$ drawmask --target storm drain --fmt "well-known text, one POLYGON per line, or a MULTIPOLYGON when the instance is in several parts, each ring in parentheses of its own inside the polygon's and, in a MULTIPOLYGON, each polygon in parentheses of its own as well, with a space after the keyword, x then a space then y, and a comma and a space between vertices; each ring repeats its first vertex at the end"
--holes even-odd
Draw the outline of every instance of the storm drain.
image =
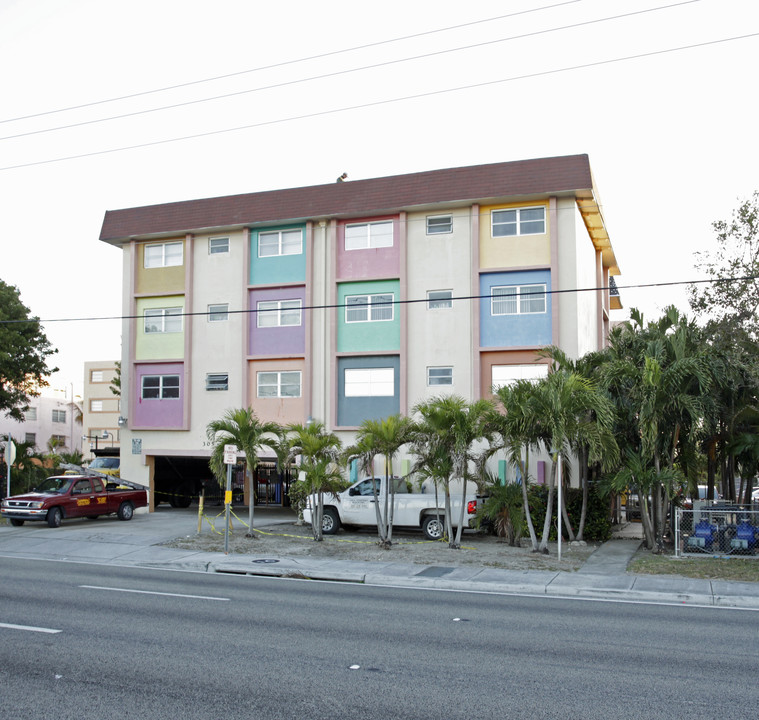
POLYGON ((454 571, 456 569, 453 567, 449 567, 433 566, 424 569, 416 574, 416 576, 435 577, 441 577, 454 571))

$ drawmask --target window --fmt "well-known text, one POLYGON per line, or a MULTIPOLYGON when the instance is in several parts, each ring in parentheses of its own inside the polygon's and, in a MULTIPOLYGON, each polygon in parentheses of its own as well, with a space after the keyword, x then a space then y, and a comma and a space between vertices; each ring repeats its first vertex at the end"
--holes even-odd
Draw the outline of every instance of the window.
POLYGON ((428 216, 426 219, 426 235, 443 234, 448 234, 452 233, 452 215, 441 215, 439 216, 428 216))
POLYGON ((65 423, 66 421, 66 410, 58 410, 54 409, 52 412, 52 422, 65 423))
POLYGON ((180 380, 179 375, 146 375, 142 377, 141 388, 141 399, 179 399, 179 392, 180 380))
POLYGON ((173 307, 171 308, 155 308, 145 309, 144 314, 144 333, 177 333, 182 331, 182 307, 173 307))
POLYGON ((92 490, 91 484, 89 479, 83 479, 76 482, 71 492, 72 495, 77 494, 90 494, 92 490))
POLYGON ((301 326, 301 311, 302 303, 300 299, 292 300, 262 301, 257 303, 257 325, 259 328, 293 326, 301 326))
POLYGON ((229 378, 228 373, 210 373, 206 375, 206 391, 224 391, 228 390, 228 380, 229 378))
POLYGON ((103 400, 90 400, 90 412, 103 412, 103 400))
POLYGON ((302 229, 296 229, 294 230, 285 230, 261 232, 258 236, 258 257, 266 257, 302 254, 302 229))
POLYGON ((439 290, 437 291, 427 291, 427 306, 428 310, 452 308, 452 290, 439 290))
POLYGON ((385 368, 345 369, 344 374, 344 393, 346 397, 367 397, 394 396, 394 368, 385 368))
POLYGON ((345 226, 345 251, 352 250, 391 247, 393 246, 393 225, 392 221, 380 221, 367 223, 351 224, 345 226))
POLYGON ((213 304, 208 306, 208 322, 222 322, 228 320, 228 304, 213 304))
POLYGON ((289 398, 300 397, 301 393, 301 371, 279 371, 269 372, 257 372, 257 386, 258 390, 257 394, 259 398, 289 398))
POLYGON ((29 445, 34 446, 36 445, 36 433, 25 433, 25 437, 24 442, 29 445))
POLYGON ((529 285, 495 287, 491 288, 491 315, 530 314, 546 312, 546 284, 541 284, 529 285))
POLYGON ((37 421, 37 407, 31 407, 24 412, 25 421, 37 421))
POLYGON ((229 253, 229 237, 218 237, 216 238, 209 238, 209 255, 218 254, 229 253))
POLYGON ((57 448, 65 448, 67 443, 67 436, 63 435, 59 435, 53 434, 50 439, 50 443, 52 444, 54 443, 57 448))
POLYGON ((536 207, 534 208, 520 208, 500 210, 493 210, 491 215, 492 223, 492 237, 513 236, 521 235, 542 234, 546 233, 545 222, 545 207, 536 207))
POLYGON ((427 386, 453 385, 453 371, 452 367, 429 367, 427 370, 427 386))
POLYGON ((91 372, 90 381, 94 383, 97 382, 103 382, 104 378, 104 374, 102 370, 92 370, 91 372))
POLYGON ((183 261, 183 244, 181 241, 178 242, 150 244, 145 245, 144 252, 144 268, 156 268, 182 265, 183 261))
POLYGON ((493 365, 491 369, 491 383, 495 391, 500 387, 512 384, 518 380, 529 380, 534 381, 546 377, 548 372, 548 366, 545 364, 528 364, 524 365, 493 365))
POLYGON ((345 301, 346 306, 345 319, 345 323, 358 322, 392 321, 394 316, 393 293, 387 293, 385 294, 346 296, 345 301))

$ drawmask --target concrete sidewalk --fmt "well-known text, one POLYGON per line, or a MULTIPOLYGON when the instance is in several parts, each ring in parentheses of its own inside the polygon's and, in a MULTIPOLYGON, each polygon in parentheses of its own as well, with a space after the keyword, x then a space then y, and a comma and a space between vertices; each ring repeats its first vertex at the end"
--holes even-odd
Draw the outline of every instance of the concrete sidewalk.
MULTIPOLYGON (((759 609, 759 584, 687 579, 673 576, 637 576, 626 573, 627 564, 640 546, 635 527, 602 545, 578 572, 509 570, 474 566, 421 565, 392 562, 362 562, 334 559, 278 557, 200 552, 165 547, 160 544, 179 537, 196 535, 198 517, 190 512, 165 509, 151 514, 136 514, 131 522, 70 522, 53 531, 42 524, 28 524, 18 529, 0 522, 0 555, 8 557, 102 563, 114 565, 326 580, 382 585, 512 594, 656 602, 759 609)), ((280 523, 293 523, 294 517, 290 511, 279 508, 256 508, 256 527, 280 523)))

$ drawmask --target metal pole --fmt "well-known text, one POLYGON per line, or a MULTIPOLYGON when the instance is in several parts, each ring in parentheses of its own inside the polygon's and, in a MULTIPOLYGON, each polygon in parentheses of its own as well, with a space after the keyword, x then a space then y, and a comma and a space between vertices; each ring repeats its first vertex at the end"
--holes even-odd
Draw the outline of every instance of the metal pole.
POLYGON ((563 520, 562 513, 562 471, 561 452, 557 455, 558 469, 557 467, 558 484, 558 561, 561 562, 562 544, 562 524, 563 520))
POLYGON ((231 508, 231 491, 232 469, 232 465, 228 463, 227 470, 225 501, 225 554, 228 554, 229 535, 229 531, 231 508))
POLYGON ((8 432, 7 439, 7 443, 5 456, 7 472, 7 482, 6 497, 10 497, 11 478, 11 474, 10 470, 11 466, 11 453, 12 437, 10 432, 8 432))

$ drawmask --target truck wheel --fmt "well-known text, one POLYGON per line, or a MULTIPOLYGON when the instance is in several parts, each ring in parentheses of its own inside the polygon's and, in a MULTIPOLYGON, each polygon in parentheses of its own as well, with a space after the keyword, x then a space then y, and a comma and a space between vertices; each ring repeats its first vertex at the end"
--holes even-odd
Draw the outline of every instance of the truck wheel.
POLYGON ((130 520, 133 516, 134 512, 134 508, 130 502, 123 502, 120 506, 117 512, 118 519, 124 521, 130 520))
POLYGON ((24 522, 25 521, 17 518, 11 518, 10 521, 11 525, 17 527, 23 526, 24 522))
POLYGON ((322 532, 327 535, 336 534, 340 527, 340 520, 337 511, 333 508, 328 507, 323 509, 322 528, 322 532))
POLYGON ((47 516, 47 523, 50 528, 57 528, 61 525, 62 515, 60 507, 53 507, 48 511, 47 516))
POLYGON ((443 538, 445 534, 445 524, 443 515, 438 518, 436 515, 428 515, 423 518, 422 525, 422 529, 423 533, 427 539, 435 541, 443 538))

